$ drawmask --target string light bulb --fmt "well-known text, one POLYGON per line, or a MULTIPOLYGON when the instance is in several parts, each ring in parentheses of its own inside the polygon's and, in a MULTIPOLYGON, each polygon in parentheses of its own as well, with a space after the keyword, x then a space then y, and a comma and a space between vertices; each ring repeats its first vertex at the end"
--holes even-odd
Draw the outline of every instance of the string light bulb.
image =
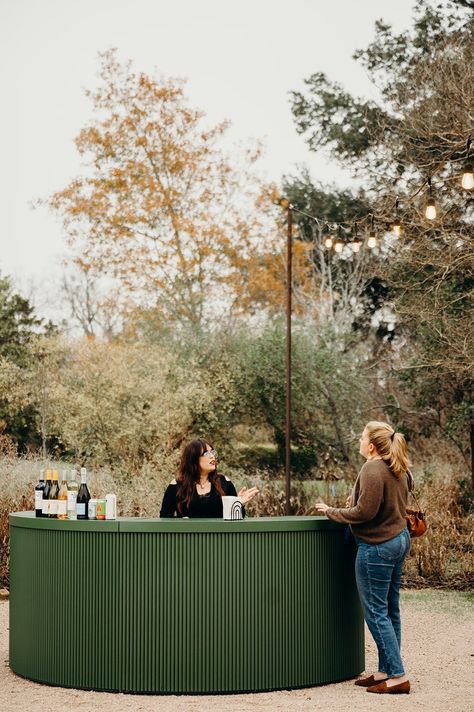
POLYGON ((351 246, 354 254, 360 253, 359 252, 362 244, 358 236, 357 228, 357 224, 358 223, 354 222, 353 231, 353 239, 351 243, 351 246))
POLYGON ((370 223, 370 230, 369 235, 367 241, 367 247, 371 249, 375 248, 377 245, 377 240, 375 228, 374 223, 374 217, 372 213, 370 223))
POLYGON ((396 200, 395 212, 396 214, 395 219, 392 225, 392 231, 394 235, 398 238, 403 234, 403 225, 399 216, 399 201, 398 196, 396 200))
POLYGON ((372 230, 369 234, 369 236, 367 242, 367 246, 371 249, 375 248, 377 245, 377 240, 376 235, 374 230, 372 230))
POLYGON ((433 198, 429 198, 426 204, 425 211, 425 217, 430 220, 435 220, 437 216, 437 211, 435 202, 433 198))
POLYGON ((437 216, 437 211, 436 204, 432 195, 432 190, 431 177, 428 179, 429 197, 426 203, 425 210, 425 217, 430 220, 435 220, 437 216))
POLYGON ((326 249, 331 249, 333 245, 333 239, 330 233, 328 225, 326 224, 324 229, 323 231, 324 241, 324 245, 326 249))
POLYGON ((343 242, 341 236, 341 227, 339 224, 338 231, 338 236, 336 241, 334 245, 334 249, 336 253, 340 254, 342 252, 343 248, 343 242))
POLYGON ((472 190, 474 187, 474 167, 470 159, 471 136, 470 134, 467 141, 466 152, 466 164, 463 172, 461 184, 463 189, 468 190, 472 190))
POLYGON ((468 190, 472 190, 474 187, 474 166, 471 164, 466 164, 463 174, 462 178, 462 182, 461 184, 463 189, 468 190))

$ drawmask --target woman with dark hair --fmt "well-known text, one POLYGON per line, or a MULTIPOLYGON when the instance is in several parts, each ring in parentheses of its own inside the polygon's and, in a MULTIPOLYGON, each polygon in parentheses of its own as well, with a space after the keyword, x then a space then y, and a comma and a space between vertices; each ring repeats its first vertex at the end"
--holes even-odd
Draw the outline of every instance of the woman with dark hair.
POLYGON ((188 443, 182 454, 177 476, 168 486, 165 492, 160 513, 161 518, 183 517, 198 518, 222 518, 223 514, 222 496, 238 496, 243 504, 248 503, 258 492, 257 488, 242 488, 237 495, 235 487, 231 481, 217 472, 217 453, 206 440, 199 438, 188 443))
POLYGON ((322 502, 316 503, 316 509, 332 520, 350 525, 357 544, 355 567, 356 580, 365 620, 378 648, 378 670, 372 674, 358 679, 354 684, 367 688, 368 692, 382 694, 405 694, 410 692, 410 683, 406 675, 401 656, 401 624, 399 602, 400 582, 404 561, 410 549, 410 538, 405 517, 408 493, 411 488, 407 445, 403 434, 396 432, 389 424, 378 421, 370 421, 365 427, 360 440, 360 453, 367 461, 361 469, 345 508, 333 508, 322 502))

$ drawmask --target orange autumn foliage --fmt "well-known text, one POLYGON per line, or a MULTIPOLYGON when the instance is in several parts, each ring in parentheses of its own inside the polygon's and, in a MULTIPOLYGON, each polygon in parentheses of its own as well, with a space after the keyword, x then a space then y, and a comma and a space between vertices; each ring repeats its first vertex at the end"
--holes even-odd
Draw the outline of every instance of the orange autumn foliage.
POLYGON ((280 253, 285 247, 285 230, 278 222, 282 209, 275 205, 275 189, 262 184, 251 169, 260 156, 260 146, 233 154, 231 160, 220 145, 228 126, 226 121, 211 128, 205 126, 203 112, 190 108, 184 93, 184 81, 176 79, 157 78, 133 72, 130 62, 121 65, 114 49, 101 55, 100 87, 88 92, 96 119, 82 130, 76 140, 78 150, 84 160, 84 172, 65 188, 48 198, 49 206, 60 214, 76 261, 114 277, 140 309, 153 309, 162 321, 199 324, 225 311, 231 314, 249 314, 262 307, 279 309, 284 302, 285 272, 280 253))

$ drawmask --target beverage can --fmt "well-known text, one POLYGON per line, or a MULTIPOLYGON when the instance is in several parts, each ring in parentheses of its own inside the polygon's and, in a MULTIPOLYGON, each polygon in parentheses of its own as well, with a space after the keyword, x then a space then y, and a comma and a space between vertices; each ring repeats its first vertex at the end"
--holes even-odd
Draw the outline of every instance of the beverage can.
POLYGON ((88 505, 88 516, 89 520, 98 518, 96 516, 96 512, 97 500, 95 499, 90 499, 88 505))
POLYGON ((116 519, 117 513, 116 514, 117 506, 116 494, 107 494, 105 499, 106 505, 106 520, 112 520, 116 519))
POLYGON ((98 499, 96 503, 96 518, 99 520, 105 520, 106 516, 106 503, 105 499, 98 499))

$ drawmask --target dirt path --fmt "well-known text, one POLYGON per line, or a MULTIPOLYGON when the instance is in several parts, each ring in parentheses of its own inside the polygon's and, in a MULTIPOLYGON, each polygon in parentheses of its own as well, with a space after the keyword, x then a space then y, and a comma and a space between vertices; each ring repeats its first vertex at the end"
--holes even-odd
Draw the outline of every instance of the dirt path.
MULTIPOLYGON (((90 692, 45 686, 17 677, 8 667, 8 601, 0 602, 0 711, 5 712, 29 712, 35 710, 46 712, 67 712, 77 710, 119 712, 131 710, 138 712, 223 712, 285 712, 289 711, 364 712, 371 710, 400 710, 403 706, 411 710, 470 712, 474 711, 474 595, 432 591, 404 592, 402 596, 402 617, 404 629, 404 658, 412 686, 410 697, 368 695, 363 688, 355 688, 352 681, 301 690, 242 695, 210 696, 151 696, 90 692)), ((367 631, 366 641, 366 668, 372 672, 376 660, 375 647, 367 631)))

